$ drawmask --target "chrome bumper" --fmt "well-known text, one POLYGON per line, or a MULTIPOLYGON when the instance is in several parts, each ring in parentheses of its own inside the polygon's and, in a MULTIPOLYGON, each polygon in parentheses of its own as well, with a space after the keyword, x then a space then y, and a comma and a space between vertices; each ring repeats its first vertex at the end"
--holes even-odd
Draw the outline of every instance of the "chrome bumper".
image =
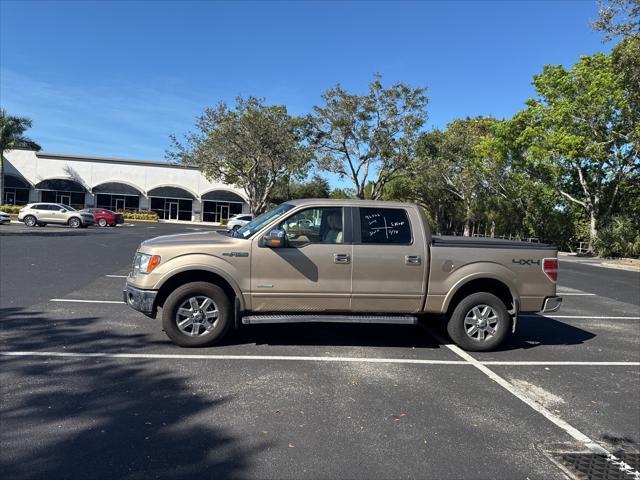
POLYGON ((132 308, 150 317, 155 318, 156 311, 155 306, 155 299, 158 292, 155 290, 144 290, 136 288, 128 284, 126 284, 123 292, 124 302, 132 308))
POLYGON ((562 298, 558 296, 552 297, 546 297, 541 312, 546 313, 554 312, 558 311, 562 303, 562 298))

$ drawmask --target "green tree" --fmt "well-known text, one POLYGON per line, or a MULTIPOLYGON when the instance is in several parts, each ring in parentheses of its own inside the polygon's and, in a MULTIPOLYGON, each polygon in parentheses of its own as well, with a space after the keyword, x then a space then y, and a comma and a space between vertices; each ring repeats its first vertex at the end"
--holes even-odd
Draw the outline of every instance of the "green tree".
POLYGON ((318 162, 321 168, 347 178, 352 182, 357 198, 364 199, 366 185, 371 183, 371 198, 377 199, 382 197, 386 184, 401 174, 415 156, 415 143, 427 118, 426 107, 428 101, 424 88, 413 88, 400 82, 386 88, 382 84, 380 75, 376 75, 366 95, 358 95, 347 92, 339 85, 325 92, 322 96, 325 105, 315 107, 310 134, 311 143, 318 153, 318 162))
POLYGON ((410 176, 413 180, 416 199, 430 211, 433 221, 444 230, 450 230, 456 219, 462 217, 462 229, 464 237, 471 235, 471 223, 474 217, 474 208, 481 198, 495 194, 482 175, 484 171, 483 159, 478 155, 477 149, 481 141, 487 136, 492 135, 493 129, 497 121, 489 116, 454 120, 444 131, 435 130, 422 135, 417 148, 419 155, 412 167, 410 176), (446 224, 440 223, 448 216, 446 224))
POLYGON ((243 98, 239 97, 233 110, 223 102, 212 108, 207 108, 197 120, 195 131, 186 136, 184 144, 171 136, 173 148, 165 155, 171 160, 186 164, 197 165, 206 177, 242 188, 247 195, 252 213, 256 216, 265 210, 272 192, 279 180, 302 174, 312 159, 310 149, 303 143, 305 128, 303 119, 290 116, 284 106, 265 106, 263 100, 253 97, 243 98))
POLYGON ((605 34, 605 40, 610 40, 618 36, 623 36, 636 35, 640 34, 640 0, 613 0, 605 1, 601 0, 599 3, 599 18, 592 24, 595 29, 605 34))
POLYGON ((355 198, 355 193, 352 189, 344 188, 333 188, 330 193, 329 198, 338 199, 351 199, 355 198))
POLYGON ((304 182, 299 182, 293 181, 288 177, 281 179, 274 188, 269 199, 270 203, 275 204, 279 204, 293 199, 312 198, 329 198, 331 191, 329 183, 325 178, 315 173, 310 179, 304 182))
POLYGON ((16 148, 25 148, 35 150, 41 150, 40 146, 29 138, 23 134, 32 126, 32 121, 28 118, 13 116, 8 114, 5 109, 0 109, 0 203, 4 203, 5 199, 4 192, 4 152, 16 148))
POLYGON ((633 94, 610 55, 597 54, 592 56, 583 56, 572 69, 567 70, 561 66, 545 66, 542 73, 534 77, 534 85, 539 98, 527 100, 527 108, 514 116, 510 124, 518 134, 515 142, 517 153, 528 173, 538 180, 553 185, 566 200, 581 207, 589 219, 589 233, 590 249, 597 237, 599 224, 610 215, 618 195, 621 183, 633 176, 640 166, 637 129, 638 112, 630 103, 633 94))

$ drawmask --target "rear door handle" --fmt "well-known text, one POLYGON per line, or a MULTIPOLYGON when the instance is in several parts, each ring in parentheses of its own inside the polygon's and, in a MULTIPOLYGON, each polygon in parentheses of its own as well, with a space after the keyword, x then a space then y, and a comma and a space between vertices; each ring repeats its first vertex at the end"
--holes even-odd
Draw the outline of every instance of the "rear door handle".
POLYGON ((405 258, 405 264, 408 265, 420 265, 421 263, 421 257, 416 255, 406 255, 405 258))
POLYGON ((348 254, 335 254, 333 255, 334 261, 334 263, 341 263, 346 264, 350 263, 350 255, 348 254))

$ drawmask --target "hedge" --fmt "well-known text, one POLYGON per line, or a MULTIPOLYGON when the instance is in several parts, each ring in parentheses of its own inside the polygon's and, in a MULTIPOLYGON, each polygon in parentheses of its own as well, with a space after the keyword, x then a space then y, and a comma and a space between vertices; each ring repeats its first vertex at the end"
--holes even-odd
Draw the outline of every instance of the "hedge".
POLYGON ((24 207, 20 205, 0 205, 0 211, 7 213, 14 214, 18 214, 20 210, 20 209, 24 207))
POLYGON ((146 220, 157 221, 159 217, 157 213, 153 211, 147 210, 124 210, 120 209, 116 212, 123 214, 124 218, 130 220, 146 220))

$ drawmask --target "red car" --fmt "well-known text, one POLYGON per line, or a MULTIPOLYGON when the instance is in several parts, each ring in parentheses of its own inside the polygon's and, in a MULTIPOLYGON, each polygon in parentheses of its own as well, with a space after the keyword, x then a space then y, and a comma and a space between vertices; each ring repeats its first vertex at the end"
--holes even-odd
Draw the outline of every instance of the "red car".
POLYGON ((124 218, 122 214, 113 212, 113 211, 101 208, 87 208, 80 211, 93 214, 95 218, 96 222, 99 226, 104 227, 108 225, 113 227, 119 224, 124 223, 124 218))

